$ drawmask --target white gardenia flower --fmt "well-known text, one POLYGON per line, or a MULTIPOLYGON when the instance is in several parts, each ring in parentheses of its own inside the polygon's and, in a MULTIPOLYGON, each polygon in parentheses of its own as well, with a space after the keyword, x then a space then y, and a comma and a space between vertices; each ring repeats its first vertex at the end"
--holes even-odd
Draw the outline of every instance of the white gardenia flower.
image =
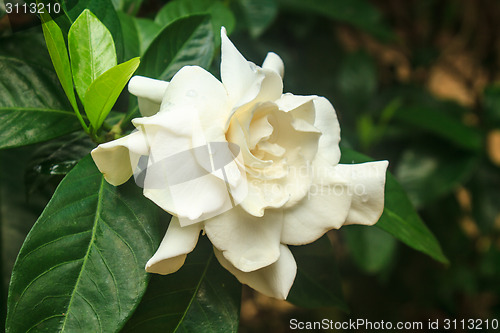
POLYGON ((383 210, 385 177, 388 161, 344 165, 339 163, 340 128, 334 108, 325 97, 283 94, 284 64, 278 55, 269 52, 261 68, 247 61, 230 41, 222 28, 221 82, 199 66, 184 66, 172 79, 170 83, 137 76, 129 82, 129 91, 138 97, 142 117, 132 120, 137 131, 120 139, 100 145, 92 151, 93 159, 107 181, 116 186, 125 182, 134 174, 137 183, 144 187, 144 195, 173 216, 164 238, 155 254, 147 263, 146 270, 153 273, 168 274, 175 272, 183 265, 187 255, 195 248, 200 232, 204 231, 212 243, 218 261, 242 282, 266 295, 280 299, 286 298, 296 276, 296 263, 287 245, 303 245, 315 241, 328 231, 349 224, 375 225, 383 210))

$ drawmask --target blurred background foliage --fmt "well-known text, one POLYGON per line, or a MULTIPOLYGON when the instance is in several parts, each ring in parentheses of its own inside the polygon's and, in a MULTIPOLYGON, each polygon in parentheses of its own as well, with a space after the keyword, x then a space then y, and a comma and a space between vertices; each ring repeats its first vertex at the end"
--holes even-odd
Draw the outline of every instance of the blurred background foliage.
MULTIPOLYGON (((437 237, 450 264, 446 266, 400 243, 381 229, 351 226, 329 233, 338 262, 346 304, 350 311, 326 308, 308 310, 259 295, 248 288, 244 288, 240 325, 240 332, 287 332, 290 317, 308 320, 361 318, 389 321, 425 321, 437 318, 500 318, 500 53, 500 2, 495 0, 245 0, 209 1, 113 0, 122 28, 114 30, 108 26, 115 38, 119 57, 125 60, 144 53, 161 27, 184 13, 210 13, 217 53, 218 29, 223 24, 232 33, 231 38, 246 58, 260 65, 269 49, 278 53, 285 62, 285 90, 298 94, 314 94, 326 96, 335 105, 342 128, 342 147, 355 149, 377 160, 389 159, 391 171, 405 189, 427 225, 437 237)), ((6 293, 13 263, 24 238, 65 173, 93 147, 86 136, 71 135, 58 141, 0 152, 0 198, 2 234, 3 299, 6 293), (73 150, 53 149, 70 143, 73 150)), ((21 33, 26 37, 23 42, 9 43, 9 36, 3 36, 0 52, 9 52, 30 63, 45 64, 48 60, 39 26, 21 33), (35 57, 28 51, 33 48, 40 49, 40 54, 35 57)), ((0 17, 0 36, 7 30, 4 19, 0 17)), ((217 75, 219 65, 216 60, 210 70, 217 75)), ((119 102, 127 105, 128 97, 124 95, 119 102)))

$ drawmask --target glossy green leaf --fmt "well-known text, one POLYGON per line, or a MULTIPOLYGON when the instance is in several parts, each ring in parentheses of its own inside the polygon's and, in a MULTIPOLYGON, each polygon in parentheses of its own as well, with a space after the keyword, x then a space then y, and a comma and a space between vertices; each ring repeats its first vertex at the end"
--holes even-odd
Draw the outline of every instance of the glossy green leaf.
POLYGON ((0 285, 2 297, 2 303, 1 310, 4 311, 0 320, 3 324, 2 327, 5 327, 5 316, 7 312, 7 302, 8 286, 13 266, 24 239, 40 214, 51 195, 50 191, 41 191, 31 195, 28 203, 26 198, 24 184, 24 171, 26 163, 34 146, 29 146, 16 149, 0 150, 0 233, 2 237, 0 242, 2 254, 1 263, 2 264, 1 281, 0 285))
POLYGON ((31 154, 30 158, 25 163, 24 181, 26 185, 26 193, 31 196, 38 191, 43 192, 44 187, 61 178, 61 175, 66 175, 84 157, 89 154, 92 149, 95 148, 95 144, 85 132, 79 131, 50 141, 37 146, 31 154))
POLYGON ((369 273, 375 273, 380 271, 390 264, 394 256, 396 248, 396 242, 395 238, 386 232, 379 228, 368 227, 364 226, 353 225, 351 226, 344 226, 341 231, 347 242, 349 252, 356 263, 360 268, 369 273))
POLYGON ((180 18, 187 17, 191 15, 202 14, 209 14, 211 18, 215 44, 220 46, 220 35, 221 27, 224 26, 229 34, 234 29, 235 23, 235 19, 233 14, 229 8, 221 2, 217 0, 175 0, 168 3, 160 10, 155 19, 155 22, 162 26, 165 26, 180 18))
POLYGON ((462 150, 453 149, 447 145, 441 145, 433 140, 433 145, 427 145, 423 144, 406 150, 402 153, 396 169, 395 174, 400 183, 406 191, 410 199, 415 206, 421 207, 438 199, 445 195, 450 193, 468 179, 477 166, 479 161, 478 156, 474 155, 462 150))
POLYGON ((140 50, 140 45, 139 34, 135 22, 135 18, 122 12, 117 12, 118 16, 120 20, 124 35, 124 59, 128 60, 132 58, 137 57, 141 55, 140 50))
POLYGON ((15 264, 9 291, 7 326, 7 332, 43 331, 48 332, 115 332, 123 325, 140 300, 145 290, 148 278, 144 270, 145 263, 153 253, 159 241, 156 219, 157 208, 141 194, 141 189, 131 182, 118 188, 107 183, 96 167, 91 157, 87 156, 62 181, 46 208, 26 238, 15 264))
POLYGON ((57 75, 62 86, 74 110, 78 110, 71 71, 68 53, 62 32, 58 25, 54 22, 48 14, 41 14, 43 33, 52 62, 57 75))
POLYGON ((85 9, 89 10, 105 25, 112 35, 116 49, 116 51, 118 62, 123 62, 123 36, 121 24, 111 0, 66 0, 62 3, 67 15, 60 16, 56 21, 61 22, 60 18, 65 18, 71 24, 78 18, 85 9))
POLYGON ((160 25, 154 22, 153 20, 145 18, 134 18, 135 26, 137 30, 140 48, 140 53, 141 57, 147 50, 153 41, 155 39, 162 29, 160 25))
POLYGON ((117 64, 117 60, 115 48, 112 35, 106 27, 93 13, 86 9, 82 13, 70 28, 68 36, 68 42, 71 59, 71 66, 76 89, 81 100, 84 100, 87 91, 92 83, 102 74, 117 64))
POLYGON ((0 56, 0 97, 0 149, 15 147, 41 142, 67 134, 79 129, 80 125, 74 113, 66 111, 70 109, 65 96, 53 71, 35 65, 31 66, 26 63, 13 58, 0 56))
MULTIPOLYGON (((385 204, 383 213, 376 226, 386 231, 407 245, 430 256, 435 259, 443 263, 448 263, 447 259, 444 255, 436 238, 423 222, 415 210, 403 188, 392 175, 388 172, 386 176, 385 197, 385 204)), ((342 153, 341 162, 346 164, 367 162, 373 160, 368 157, 347 148, 342 148, 342 153)))
POLYGON ((40 66, 51 70, 53 67, 43 34, 38 27, 37 27, 16 33, 10 36, 4 36, 0 37, 0 56, 15 58, 28 64, 40 66), (36 53, 36 58, 32 55, 36 53))
POLYGON ((164 276, 153 274, 148 289, 136 311, 124 328, 121 333, 148 332, 202 332, 206 333, 237 332, 238 328, 241 288, 241 284, 228 272, 220 266, 206 237, 201 236, 194 252, 188 255, 186 262, 180 270, 172 274, 164 276))
POLYGON ((140 59, 137 57, 110 69, 103 74, 94 81, 89 88, 85 96, 84 105, 87 116, 91 124, 95 130, 99 129, 111 110, 122 91, 136 70, 140 63, 140 59))
POLYGON ((250 33, 253 37, 257 37, 261 35, 269 25, 273 22, 277 15, 278 10, 278 6, 276 0, 237 0, 236 3, 240 9, 243 17, 250 33))
POLYGON ((347 312, 347 306, 344 301, 341 286, 341 282, 331 244, 326 235, 313 243, 299 247, 289 246, 297 263, 297 274, 293 285, 287 300, 292 303, 302 307, 312 308, 325 307, 337 307, 347 312))
POLYGON ((463 148, 476 151, 481 149, 482 145, 482 139, 480 133, 475 129, 467 126, 458 119, 447 114, 438 109, 434 109, 425 107, 405 107, 397 110, 394 115, 394 118, 398 119, 414 127, 420 128, 450 141, 456 145, 463 148))
POLYGON ((208 8, 208 12, 211 16, 212 25, 214 36, 215 45, 219 48, 221 41, 220 32, 221 34, 221 27, 225 27, 228 34, 232 33, 235 27, 236 23, 236 19, 233 13, 224 3, 220 2, 216 2, 208 8))
POLYGON ((84 157, 89 154, 92 149, 95 148, 95 143, 83 132, 76 132, 37 146, 30 159, 26 164, 26 168, 27 172, 35 172, 40 174, 57 175, 65 175, 84 157))
POLYGON ((394 33, 383 21, 381 13, 372 3, 366 0, 310 0, 306 1, 300 0, 279 0, 280 6, 291 8, 301 12, 305 11, 310 12, 341 22, 347 23, 363 30, 382 40, 389 40, 394 39, 394 33))
POLYGON ((164 28, 151 44, 143 57, 141 66, 139 67, 138 74, 164 80, 168 80, 181 68, 186 65, 197 65, 206 68, 210 65, 213 55, 214 47, 213 34, 209 15, 195 15, 188 17, 179 19, 164 28))

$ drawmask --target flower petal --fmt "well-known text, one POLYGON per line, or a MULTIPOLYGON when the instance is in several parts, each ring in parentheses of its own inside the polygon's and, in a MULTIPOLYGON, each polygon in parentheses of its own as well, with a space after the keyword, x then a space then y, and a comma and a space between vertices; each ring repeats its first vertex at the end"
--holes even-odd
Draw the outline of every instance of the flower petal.
POLYGON ((281 210, 267 210, 265 215, 259 218, 248 214, 238 206, 223 214, 206 221, 204 229, 212 244, 222 251, 225 258, 241 271, 247 272, 256 270, 274 263, 279 257, 279 248, 282 225, 282 214, 281 210))
POLYGON ((203 131, 199 135, 204 137, 206 142, 216 142, 225 141, 225 129, 226 121, 229 115, 229 109, 226 91, 221 82, 217 80, 214 76, 199 66, 185 66, 178 71, 172 79, 165 93, 161 108, 161 112, 174 110, 179 111, 187 107, 196 111, 196 115, 203 131))
MULTIPOLYGON (((227 36, 224 27, 221 30, 221 38, 222 42, 221 47, 221 76, 222 82, 227 92, 233 112, 242 106, 248 104, 249 107, 258 102, 267 102, 276 100, 281 96, 283 88, 282 80, 279 73, 273 69, 263 69, 248 61, 244 58, 227 36)), ((229 126, 229 120, 225 126, 229 126)))
POLYGON ((318 155, 329 162, 332 166, 338 164, 340 157, 340 150, 339 146, 340 138, 340 128, 336 113, 331 103, 325 97, 318 97, 313 100, 316 113, 315 116, 314 126, 322 132, 321 136, 318 143, 318 155))
POLYGON ((146 77, 140 76, 133 76, 128 85, 129 92, 134 95, 138 97, 139 109, 142 116, 151 116, 155 114, 160 110, 160 106, 164 95, 169 83, 165 81, 152 79, 146 77))
POLYGON ((141 76, 133 76, 128 85, 128 89, 130 93, 138 97, 142 97, 148 99, 153 102, 161 104, 164 95, 169 83, 165 81, 161 80, 157 80, 141 76))
POLYGON ((248 192, 245 198, 241 201, 240 206, 247 213, 255 217, 261 217, 265 215, 265 211, 270 208, 278 208, 282 207, 286 204, 290 197, 289 193, 285 190, 283 188, 279 181, 272 180, 268 181, 264 180, 248 175, 248 192))
POLYGON ((264 74, 257 70, 257 66, 248 62, 229 39, 224 28, 221 28, 221 76, 222 82, 227 91, 228 96, 232 105, 243 105, 255 98, 259 91, 262 82, 264 78, 264 74))
POLYGON ((123 184, 132 176, 133 172, 137 165, 141 155, 149 155, 149 149, 144 135, 141 131, 136 131, 122 138, 106 143, 100 145, 91 152, 93 159, 101 173, 103 173, 105 179, 111 184, 115 186, 123 184))
POLYGON ((266 57, 262 65, 263 70, 264 69, 269 69, 274 71, 279 74, 282 79, 284 76, 284 65, 283 61, 277 54, 273 52, 269 52, 266 57))
POLYGON ((388 161, 373 162, 357 164, 339 164, 336 168, 349 182, 352 194, 352 203, 346 221, 345 225, 354 224, 373 225, 379 220, 384 208, 384 191, 386 174, 386 170, 388 165, 388 161))
POLYGON ((173 109, 167 112, 161 112, 151 117, 134 119, 133 124, 145 133, 151 147, 144 182, 144 195, 166 211, 179 217, 181 226, 187 225, 212 217, 232 208, 232 202, 224 179, 212 172, 210 165, 211 161, 209 156, 207 143, 202 126, 195 110, 187 106, 181 110, 173 109))
MULTIPOLYGON (((178 214, 179 219, 182 226, 187 226, 218 215, 233 208, 226 185, 222 180, 212 175, 207 175, 184 183, 171 186, 166 186, 163 188, 156 188, 146 187, 144 190, 144 195, 167 212, 178 214)), ((154 180, 162 181, 158 178, 146 179, 146 183, 156 181, 154 180)))
POLYGON ((299 115, 304 119, 312 123, 314 122, 315 112, 313 106, 307 104, 317 98, 319 97, 314 95, 310 96, 298 95, 294 95, 290 93, 284 93, 276 102, 276 103, 281 111, 288 112, 299 109, 293 112, 299 112, 299 115))
POLYGON ((350 192, 349 182, 338 172, 337 168, 332 167, 325 161, 320 165, 316 161, 313 167, 313 181, 306 196, 293 206, 284 210, 284 221, 281 242, 285 244, 294 245, 301 245, 308 244, 320 238, 323 234, 332 229, 338 229, 343 225, 348 215, 351 206, 352 196, 350 192))
POLYGON ((202 226, 200 223, 184 227, 180 226, 178 218, 173 215, 168 228, 168 229, 159 247, 153 257, 146 263, 146 271, 150 273, 154 273, 166 275, 177 271, 183 265, 188 253, 193 251, 197 243, 202 226))
POLYGON ((280 255, 278 260, 273 264, 251 272, 243 272, 232 265, 219 250, 214 247, 214 252, 221 265, 234 275, 241 283, 245 284, 267 296, 283 300, 287 298, 289 292, 292 286, 296 275, 297 269, 296 263, 291 252, 287 246, 280 244, 280 255))

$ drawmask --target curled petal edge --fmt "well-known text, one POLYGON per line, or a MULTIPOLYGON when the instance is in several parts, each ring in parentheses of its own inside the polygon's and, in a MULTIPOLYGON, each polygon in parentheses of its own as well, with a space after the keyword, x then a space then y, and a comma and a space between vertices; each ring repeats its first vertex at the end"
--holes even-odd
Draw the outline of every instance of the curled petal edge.
POLYGON ((116 140, 102 144, 92 150, 91 154, 94 161, 99 170, 110 184, 117 186, 126 182, 132 175, 138 163, 141 156, 149 154, 149 148, 144 135, 139 130, 126 136, 116 140))
POLYGON ((214 247, 215 254, 221 265, 236 277, 241 283, 246 284, 252 288, 267 296, 282 300, 286 299, 293 284, 297 271, 297 266, 294 258, 291 252, 287 246, 280 244, 280 257, 275 263, 252 272, 244 272, 239 270, 230 263, 218 249, 214 247))
POLYGON ((165 275, 173 273, 180 269, 186 260, 187 254, 193 251, 198 241, 199 235, 203 225, 199 223, 183 227, 180 226, 179 219, 173 215, 166 233, 159 247, 154 255, 147 263, 145 268, 147 272, 165 275))

